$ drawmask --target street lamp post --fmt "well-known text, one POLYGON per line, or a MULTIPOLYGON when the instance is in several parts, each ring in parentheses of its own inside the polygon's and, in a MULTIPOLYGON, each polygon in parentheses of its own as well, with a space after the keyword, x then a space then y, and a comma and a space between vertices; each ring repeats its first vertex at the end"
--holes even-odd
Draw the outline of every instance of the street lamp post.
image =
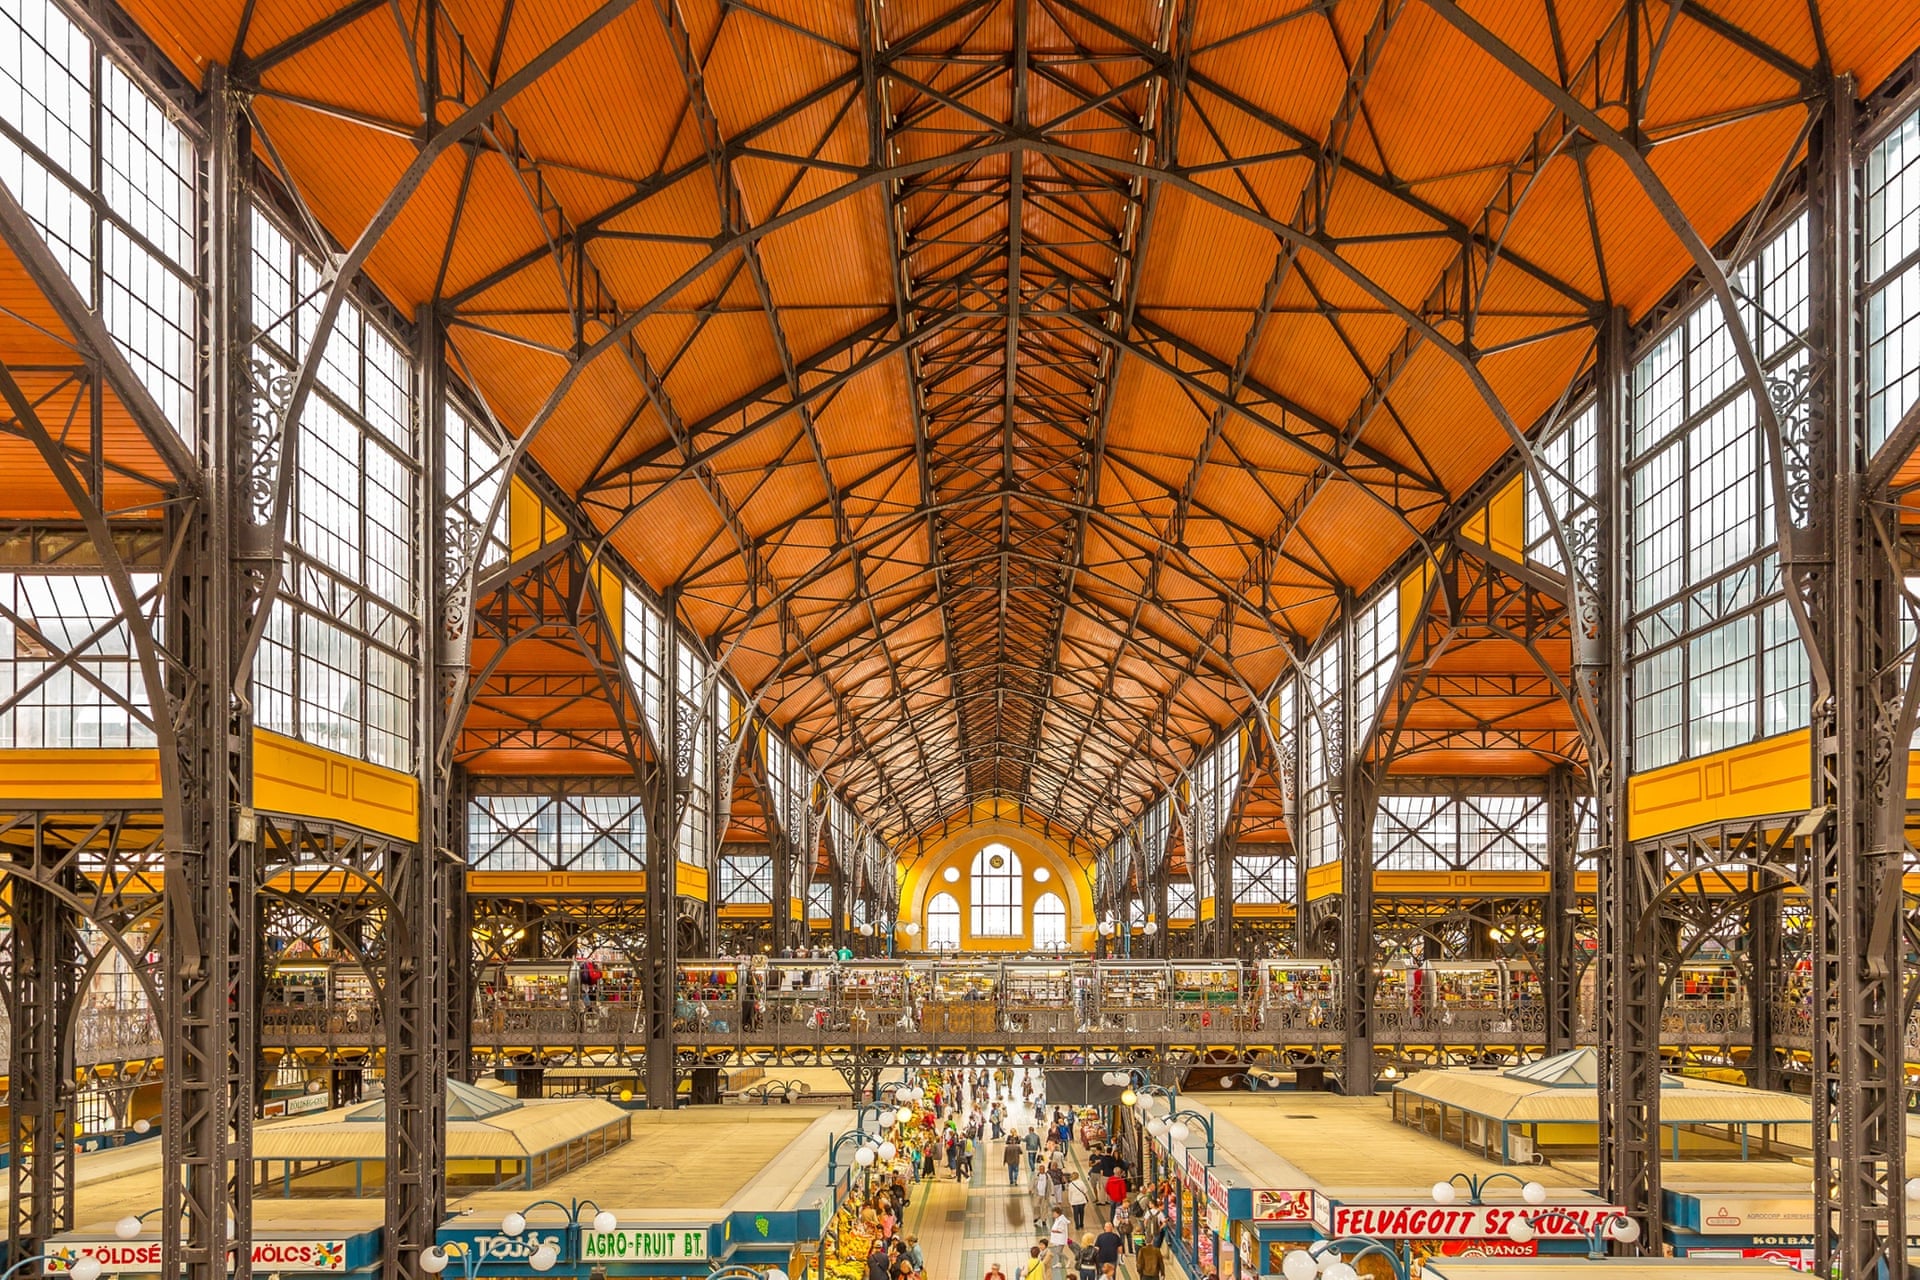
MULTIPOLYGON (((504 1214, 499 1225, 501 1233, 511 1238, 519 1237, 528 1230, 527 1214, 538 1207, 551 1206, 567 1215, 566 1233, 577 1246, 580 1233, 587 1225, 599 1232, 617 1231, 619 1224, 617 1216, 590 1199, 579 1198, 565 1203, 551 1199, 536 1200, 523 1208, 504 1214), (592 1219, 582 1220, 588 1211, 592 1212, 592 1219)), ((433 1246, 422 1251, 419 1262, 421 1269, 429 1275, 437 1275, 445 1271, 452 1259, 460 1258, 465 1280, 475 1280, 480 1259, 470 1246, 454 1242, 444 1246, 433 1246)), ((550 1244, 541 1244, 532 1251, 527 1261, 532 1270, 543 1272, 550 1270, 559 1262, 560 1251, 550 1244)))
POLYGON ((1358 1246, 1354 1261, 1369 1257, 1382 1257, 1393 1272, 1396 1280, 1410 1280, 1412 1267, 1410 1258, 1390 1244, 1371 1237, 1351 1236, 1313 1243, 1286 1253, 1282 1258, 1281 1275, 1288 1280, 1358 1280, 1359 1273, 1355 1266, 1341 1255, 1346 1248, 1358 1246))
POLYGON ((1632 1244, 1641 1237, 1640 1223, 1625 1214, 1616 1213, 1608 1215, 1589 1229, 1583 1221, 1561 1210, 1549 1209, 1533 1216, 1515 1218, 1505 1230, 1508 1238, 1521 1245, 1536 1240, 1541 1223, 1554 1221, 1567 1223, 1585 1232, 1589 1259, 1597 1260, 1605 1257, 1607 1241, 1632 1244))
POLYGON ((1432 1188, 1432 1197, 1437 1204, 1453 1204, 1459 1199, 1460 1185, 1464 1183, 1469 1205, 1481 1205, 1487 1188, 1500 1181, 1510 1181, 1518 1188, 1525 1203, 1536 1205, 1543 1204, 1547 1197, 1547 1190, 1540 1182, 1523 1179, 1517 1175, 1499 1172, 1478 1176, 1464 1172, 1454 1174, 1447 1181, 1435 1183, 1432 1188))
POLYGON ((25 1268, 36 1263, 57 1263, 62 1265, 65 1274, 76 1280, 99 1280, 103 1268, 101 1263, 94 1258, 82 1255, 69 1260, 54 1254, 43 1253, 20 1259, 0 1274, 0 1280, 9 1280, 25 1268))
POLYGON ((1216 1159, 1214 1126, 1212 1119, 1203 1113, 1192 1109, 1173 1111, 1163 1119, 1157 1117, 1147 1123, 1148 1133, 1157 1138, 1163 1136, 1173 1143, 1184 1144, 1191 1135, 1191 1122, 1199 1124, 1205 1133, 1207 1152, 1207 1164, 1212 1165, 1216 1159))

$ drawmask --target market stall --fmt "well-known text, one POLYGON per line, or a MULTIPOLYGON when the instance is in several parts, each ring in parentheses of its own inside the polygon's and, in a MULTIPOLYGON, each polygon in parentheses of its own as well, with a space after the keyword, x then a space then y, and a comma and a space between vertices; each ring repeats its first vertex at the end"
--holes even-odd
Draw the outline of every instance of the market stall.
POLYGON ((1246 1028, 1247 1014, 1244 965, 1236 960, 1174 962, 1171 973, 1171 1000, 1174 1026, 1183 1031, 1217 1030, 1222 1032, 1246 1028))
POLYGON ((996 1030, 1002 970, 998 964, 960 961, 944 961, 932 965, 930 993, 922 1006, 921 1027, 928 1033, 971 1036, 991 1034, 996 1030))
POLYGON ((364 968, 357 963, 303 960, 278 962, 267 973, 262 1019, 264 1028, 286 1034, 332 1035, 368 1032, 379 1025, 375 989, 364 968))
POLYGON ((882 1029, 916 1026, 914 1005, 919 992, 914 981, 914 969, 904 963, 880 961, 840 961, 836 968, 831 1024, 834 1029, 866 1034, 882 1029))
POLYGON ((1165 1028, 1170 1011, 1171 969, 1162 961, 1109 961, 1096 965, 1095 1013, 1100 1029, 1140 1032, 1158 1031, 1165 1028))
POLYGON ((675 1018, 676 1030, 709 1034, 725 1034, 741 1029, 746 989, 743 964, 725 961, 686 962, 678 966, 676 986, 675 1018))
POLYGON ((1266 1030, 1336 1033, 1340 1028, 1340 1006, 1337 968, 1330 962, 1310 960, 1264 960, 1259 965, 1260 1026, 1266 1030))
POLYGON ((1058 961, 1011 962, 1005 966, 1003 996, 1006 1030, 1011 1033, 1072 1033, 1085 1022, 1082 1016, 1090 974, 1087 966, 1058 961))
POLYGON ((767 960, 761 982, 765 1025, 779 1027, 826 1028, 830 1018, 833 993, 834 966, 830 960, 767 960))

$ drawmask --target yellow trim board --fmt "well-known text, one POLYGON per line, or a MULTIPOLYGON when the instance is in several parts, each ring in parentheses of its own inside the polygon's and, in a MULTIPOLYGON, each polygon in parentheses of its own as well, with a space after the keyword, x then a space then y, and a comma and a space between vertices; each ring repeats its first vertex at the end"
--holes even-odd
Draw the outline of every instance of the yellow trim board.
POLYGON ((419 840, 420 829, 418 780, 408 774, 369 763, 270 732, 254 731, 254 805, 258 810, 340 822, 406 840, 419 840))
POLYGON ((676 861, 676 892, 681 896, 704 900, 709 897, 710 875, 708 869, 696 866, 683 861, 676 861))
POLYGON ((160 800, 162 790, 157 749, 19 749, 0 750, 0 799, 32 803, 101 801, 160 800))
POLYGON ((1340 893, 1342 886, 1342 866, 1338 860, 1320 866, 1308 868, 1305 875, 1306 897, 1310 901, 1340 893))
POLYGON ((1372 877, 1375 895, 1414 896, 1434 894, 1456 894, 1497 896, 1518 895, 1545 895, 1549 890, 1548 872, 1469 871, 1376 871, 1372 877))
POLYGON ((1811 802, 1809 731, 1799 730, 1632 776, 1628 781, 1627 814, 1628 839, 1637 841, 1716 822, 1805 810, 1811 802))

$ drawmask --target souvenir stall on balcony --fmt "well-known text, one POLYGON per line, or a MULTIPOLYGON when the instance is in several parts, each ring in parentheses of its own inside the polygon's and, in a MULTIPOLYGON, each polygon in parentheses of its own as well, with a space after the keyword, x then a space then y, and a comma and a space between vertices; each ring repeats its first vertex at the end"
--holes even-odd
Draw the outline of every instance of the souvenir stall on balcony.
POLYGON ((1340 1028, 1338 969, 1331 961, 1301 960, 1266 960, 1259 963, 1260 1026, 1267 1031, 1334 1032, 1340 1028))
POLYGON ((1004 970, 1004 995, 1005 1029, 1012 1034, 1070 1034, 1084 1024, 1083 1012, 1088 1000, 1088 989, 1091 978, 1089 967, 1062 961, 1009 961, 1004 970))
POLYGON ((823 959, 782 960, 767 960, 760 980, 765 1025, 822 1030, 829 1024, 833 994, 834 965, 832 961, 823 959))
POLYGON ((266 1029, 313 1034, 349 1034, 370 1031, 379 1024, 375 989, 364 968, 357 963, 316 960, 290 960, 277 963, 267 970, 262 1021, 266 1029))
POLYGON ((924 988, 916 982, 916 968, 900 961, 840 961, 835 969, 831 1025, 833 1029, 868 1035, 879 1030, 895 1030, 916 1025, 915 1005, 924 988))
POLYGON ((1215 1031, 1223 1033, 1247 1028, 1246 967, 1237 960, 1177 961, 1171 967, 1171 1003, 1175 1025, 1182 1031, 1215 1031))
POLYGON ((990 1035, 996 1030, 1001 990, 1001 968, 998 964, 962 961, 941 961, 931 966, 931 987, 921 1010, 921 1028, 929 1034, 964 1036, 990 1035))
POLYGON ((1166 1028, 1171 1002, 1171 968, 1163 961, 1112 961, 1098 964, 1096 977, 1095 1010, 1098 1027, 1104 1031, 1155 1032, 1166 1028))
POLYGON ((741 1029, 747 985, 742 964, 728 961, 695 961, 679 964, 677 975, 675 1009, 676 1032, 698 1034, 731 1034, 741 1029))

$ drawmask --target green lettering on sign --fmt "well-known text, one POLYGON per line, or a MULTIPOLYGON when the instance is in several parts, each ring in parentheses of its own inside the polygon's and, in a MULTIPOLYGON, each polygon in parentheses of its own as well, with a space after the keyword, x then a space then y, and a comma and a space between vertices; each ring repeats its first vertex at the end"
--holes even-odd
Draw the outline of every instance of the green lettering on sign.
POLYGON ((705 1261, 708 1256, 708 1236, 705 1228, 666 1227, 654 1229, 623 1229, 610 1232, 583 1231, 582 1256, 595 1260, 682 1261, 705 1261))

